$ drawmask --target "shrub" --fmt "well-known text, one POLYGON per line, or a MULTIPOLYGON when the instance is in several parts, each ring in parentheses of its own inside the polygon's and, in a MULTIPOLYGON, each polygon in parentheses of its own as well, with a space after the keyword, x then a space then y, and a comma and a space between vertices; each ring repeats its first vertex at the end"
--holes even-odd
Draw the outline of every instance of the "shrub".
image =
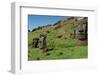
POLYGON ((39 56, 38 58, 37 56, 36 60, 40 60, 39 56))
POLYGON ((62 36, 63 35, 58 35, 57 38, 61 38, 62 36))
POLYGON ((63 55, 63 52, 59 52, 58 56, 63 55))
POLYGON ((29 29, 28 32, 31 32, 29 29))
POLYGON ((46 33, 50 33, 49 29, 48 31, 47 29, 46 33))
POLYGON ((46 56, 50 55, 50 53, 46 53, 46 56))

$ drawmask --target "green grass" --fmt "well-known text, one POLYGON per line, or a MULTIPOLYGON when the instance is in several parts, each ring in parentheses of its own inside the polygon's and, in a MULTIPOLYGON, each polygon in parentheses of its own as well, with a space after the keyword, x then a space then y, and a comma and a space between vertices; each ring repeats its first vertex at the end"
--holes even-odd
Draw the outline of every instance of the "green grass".
POLYGON ((87 58, 88 54, 87 56, 88 52, 87 54, 87 47, 85 46, 76 46, 76 47, 62 48, 58 48, 51 51, 45 52, 47 53, 42 54, 40 49, 39 48, 35 48, 34 50, 34 48, 30 50, 32 51, 29 52, 29 60, 38 60, 38 58, 42 60, 46 60, 44 59, 48 60, 55 59, 73 59, 77 58, 75 59, 83 58, 87 58), (62 54, 61 55, 61 53, 62 53, 62 54))
POLYGON ((60 28, 55 30, 56 29, 50 28, 50 27, 34 31, 35 32, 29 32, 28 35, 28 60, 46 60, 61 59, 74 59, 87 58, 88 56, 88 52, 87 43, 85 42, 87 44, 83 45, 80 45, 81 41, 77 40, 79 39, 74 39, 70 38, 70 32, 79 25, 75 24, 77 25, 69 24, 69 25, 67 24, 65 25, 64 26, 60 28), (43 31, 47 32, 47 39, 46 37, 47 47, 48 49, 52 49, 46 52, 47 53, 43 53, 41 52, 43 51, 38 48, 33 48, 32 46, 32 42, 33 38, 38 37, 39 37, 40 33, 45 32, 43 31))

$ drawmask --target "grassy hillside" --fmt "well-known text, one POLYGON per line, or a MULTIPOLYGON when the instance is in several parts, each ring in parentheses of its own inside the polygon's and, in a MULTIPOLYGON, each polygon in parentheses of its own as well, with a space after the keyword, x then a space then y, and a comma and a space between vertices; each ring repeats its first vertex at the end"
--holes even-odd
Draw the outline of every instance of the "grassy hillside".
POLYGON ((77 22, 69 23, 71 22, 67 23, 69 22, 65 22, 65 24, 64 22, 60 28, 55 29, 55 26, 50 26, 42 28, 43 29, 36 30, 32 32, 28 32, 28 60, 45 60, 60 59, 74 59, 79 58, 77 59, 82 58, 87 58, 88 54, 87 43, 87 41, 81 41, 77 39, 74 39, 70 37, 70 33, 76 28, 79 26, 77 22), (41 50, 38 48, 33 48, 32 46, 33 38, 39 38, 39 37, 42 32, 46 32, 47 34, 46 43, 47 41, 47 47, 49 50, 45 53, 41 53, 41 50))

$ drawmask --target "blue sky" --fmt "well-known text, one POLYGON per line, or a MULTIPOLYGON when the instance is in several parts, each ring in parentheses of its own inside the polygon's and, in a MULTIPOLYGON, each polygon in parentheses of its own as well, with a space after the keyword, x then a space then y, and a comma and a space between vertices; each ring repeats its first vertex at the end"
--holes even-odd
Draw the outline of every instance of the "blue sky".
POLYGON ((62 19, 64 19, 68 17, 69 16, 53 16, 39 15, 28 15, 28 28, 31 32, 33 30, 31 29, 37 28, 39 26, 43 26, 49 24, 53 24, 62 19))

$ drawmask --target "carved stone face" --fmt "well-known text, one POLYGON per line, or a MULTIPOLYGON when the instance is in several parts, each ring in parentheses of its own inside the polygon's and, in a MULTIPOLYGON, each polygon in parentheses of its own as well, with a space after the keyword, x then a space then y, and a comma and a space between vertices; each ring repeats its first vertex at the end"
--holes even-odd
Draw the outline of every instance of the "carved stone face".
POLYGON ((43 37, 46 37, 47 33, 46 35, 46 32, 44 32, 40 35, 43 37))

